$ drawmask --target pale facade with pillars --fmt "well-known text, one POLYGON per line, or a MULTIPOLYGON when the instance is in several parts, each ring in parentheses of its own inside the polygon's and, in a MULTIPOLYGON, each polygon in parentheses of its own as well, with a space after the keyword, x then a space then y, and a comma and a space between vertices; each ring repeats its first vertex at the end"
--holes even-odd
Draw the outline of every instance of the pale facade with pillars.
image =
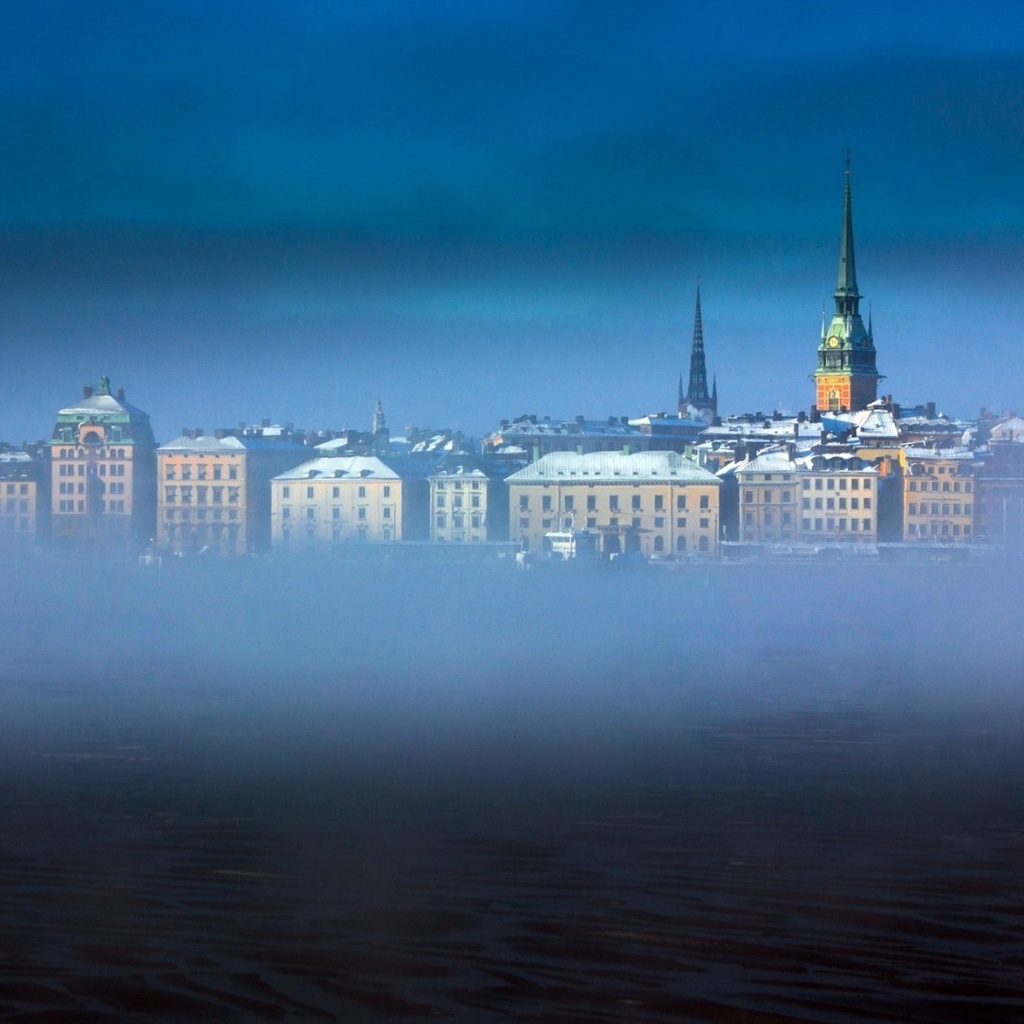
POLYGON ((453 453, 444 457, 436 472, 430 476, 430 537, 435 542, 474 543, 506 540, 508 535, 508 493, 505 481, 509 470, 493 460, 467 453, 453 453))
POLYGON ((745 542, 790 542, 796 540, 800 528, 799 515, 799 486, 796 462, 786 449, 762 452, 735 470, 739 497, 739 539, 745 542))
POLYGON ((565 452, 551 453, 508 477, 510 538, 532 553, 546 550, 546 534, 569 529, 597 532, 603 555, 632 550, 648 556, 701 554, 717 556, 719 531, 719 479, 676 452, 659 451, 629 454, 605 452, 578 454, 565 452))

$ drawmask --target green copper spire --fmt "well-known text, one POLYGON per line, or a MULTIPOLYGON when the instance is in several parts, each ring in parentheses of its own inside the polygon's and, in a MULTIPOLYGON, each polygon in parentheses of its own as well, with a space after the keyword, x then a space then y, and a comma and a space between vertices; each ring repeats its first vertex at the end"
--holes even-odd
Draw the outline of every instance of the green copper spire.
POLYGON ((836 314, 841 316, 858 315, 860 297, 857 286, 854 249, 854 239, 852 213, 852 197, 850 175, 850 157, 848 149, 846 162, 844 204, 844 215, 841 236, 840 254, 837 287, 835 292, 836 314))

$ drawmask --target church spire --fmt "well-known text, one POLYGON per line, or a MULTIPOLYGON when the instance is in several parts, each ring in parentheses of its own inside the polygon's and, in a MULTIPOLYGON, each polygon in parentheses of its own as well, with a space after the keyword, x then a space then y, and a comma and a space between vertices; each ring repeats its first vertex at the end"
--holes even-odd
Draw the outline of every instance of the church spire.
POLYGON ((850 160, 849 150, 847 150, 844 198, 844 209, 837 286, 835 294, 836 314, 842 316, 857 315, 859 311, 859 295, 856 278, 852 208, 850 160))
POLYGON ((680 415, 686 415, 689 407, 700 412, 709 412, 716 415, 715 403, 708 391, 702 320, 700 288, 698 280, 696 299, 692 346, 690 364, 688 387, 685 397, 681 395, 680 406, 680 415))

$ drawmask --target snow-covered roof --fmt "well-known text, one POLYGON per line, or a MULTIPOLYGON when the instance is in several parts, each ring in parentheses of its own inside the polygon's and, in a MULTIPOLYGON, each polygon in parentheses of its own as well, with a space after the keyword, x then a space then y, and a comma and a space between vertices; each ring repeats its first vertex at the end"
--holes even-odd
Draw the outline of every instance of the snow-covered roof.
POLYGON ((989 435, 992 440, 1011 441, 1020 442, 1024 441, 1024 420, 1020 417, 1014 416, 1001 421, 992 427, 989 435))
POLYGON ((597 452, 582 454, 570 452, 556 452, 548 454, 508 477, 509 484, 545 482, 567 478, 582 478, 589 482, 618 483, 661 480, 666 479, 691 483, 718 484, 717 477, 694 462, 674 452, 664 451, 649 451, 629 454, 618 452, 597 452))
POLYGON ((838 434, 846 430, 856 430, 857 437, 863 439, 885 439, 896 440, 899 436, 899 430, 891 411, 881 406, 872 406, 867 409, 852 413, 821 413, 821 425, 830 432, 838 434))
POLYGON ((794 460, 786 449, 771 449, 760 453, 737 468, 737 472, 772 473, 781 473, 794 472, 796 468, 794 460))
POLYGON ((126 402, 108 394, 95 394, 87 398, 80 399, 73 405, 59 410, 58 415, 63 416, 92 415, 123 415, 144 417, 148 414, 126 402))
POLYGON ((401 475, 376 456, 360 456, 322 457, 316 458, 275 476, 275 480, 298 480, 324 478, 361 478, 399 480, 401 475))
POLYGON ((813 423, 808 420, 801 421, 797 418, 767 419, 728 418, 719 425, 705 427, 702 436, 707 439, 740 438, 746 437, 786 439, 816 439, 820 437, 822 427, 820 423, 813 423))
POLYGON ((214 435, 204 435, 197 437, 183 435, 160 446, 156 451, 167 453, 172 452, 193 453, 197 454, 228 453, 242 451, 294 451, 302 447, 296 443, 284 440, 278 437, 265 438, 261 437, 239 437, 232 434, 219 439, 214 435))
POLYGON ((926 461, 946 459, 973 461, 975 454, 970 448, 959 446, 936 449, 909 445, 904 447, 905 458, 909 461, 926 461))
POLYGON ((613 417, 611 420, 581 420, 558 421, 546 419, 534 422, 531 420, 517 421, 503 427, 489 436, 488 440, 500 438, 507 442, 517 438, 546 437, 597 436, 632 437, 640 435, 642 431, 613 417))

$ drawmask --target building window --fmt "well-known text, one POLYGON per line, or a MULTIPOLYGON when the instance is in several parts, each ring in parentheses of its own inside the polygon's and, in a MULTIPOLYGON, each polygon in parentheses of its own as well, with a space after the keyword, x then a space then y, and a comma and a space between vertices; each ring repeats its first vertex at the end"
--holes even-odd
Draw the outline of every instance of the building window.
POLYGON ((529 500, 528 495, 520 495, 519 500, 519 509, 522 513, 529 510, 529 500))
POLYGON ((564 499, 564 509, 567 511, 574 511, 574 497, 571 495, 567 495, 564 499))
POLYGON ((686 511, 686 495, 682 494, 677 496, 676 507, 678 511, 686 511))
POLYGON ((613 494, 609 498, 609 509, 613 512, 617 512, 619 508, 619 502, 618 495, 613 494))
POLYGON ((391 495, 391 489, 390 485, 383 485, 383 497, 388 499, 391 495))
POLYGON ((442 493, 438 493, 436 496, 436 508, 445 508, 445 495, 442 493))
POLYGON ((699 508, 704 510, 709 508, 709 497, 706 493, 700 496, 699 503, 699 508))
POLYGON ((306 498, 310 499, 314 498, 315 490, 313 486, 307 486, 306 491, 306 498))
POLYGON ((332 486, 332 498, 336 499, 340 498, 340 486, 332 486))
POLYGON ((542 512, 550 512, 552 508, 552 500, 550 495, 542 495, 542 512))
POLYGON ((588 495, 586 502, 586 509, 588 512, 592 511, 596 511, 596 497, 593 495, 588 495))
POLYGON ((282 486, 282 497, 286 499, 290 497, 290 486, 282 486))
POLYGON ((389 506, 382 508, 383 518, 386 519, 392 519, 392 508, 389 506))
POLYGON ((641 507, 641 497, 638 493, 631 496, 631 506, 633 511, 640 511, 641 507))
POLYGON ((365 521, 367 518, 367 509, 364 507, 360 507, 357 511, 357 516, 358 520, 365 521))

